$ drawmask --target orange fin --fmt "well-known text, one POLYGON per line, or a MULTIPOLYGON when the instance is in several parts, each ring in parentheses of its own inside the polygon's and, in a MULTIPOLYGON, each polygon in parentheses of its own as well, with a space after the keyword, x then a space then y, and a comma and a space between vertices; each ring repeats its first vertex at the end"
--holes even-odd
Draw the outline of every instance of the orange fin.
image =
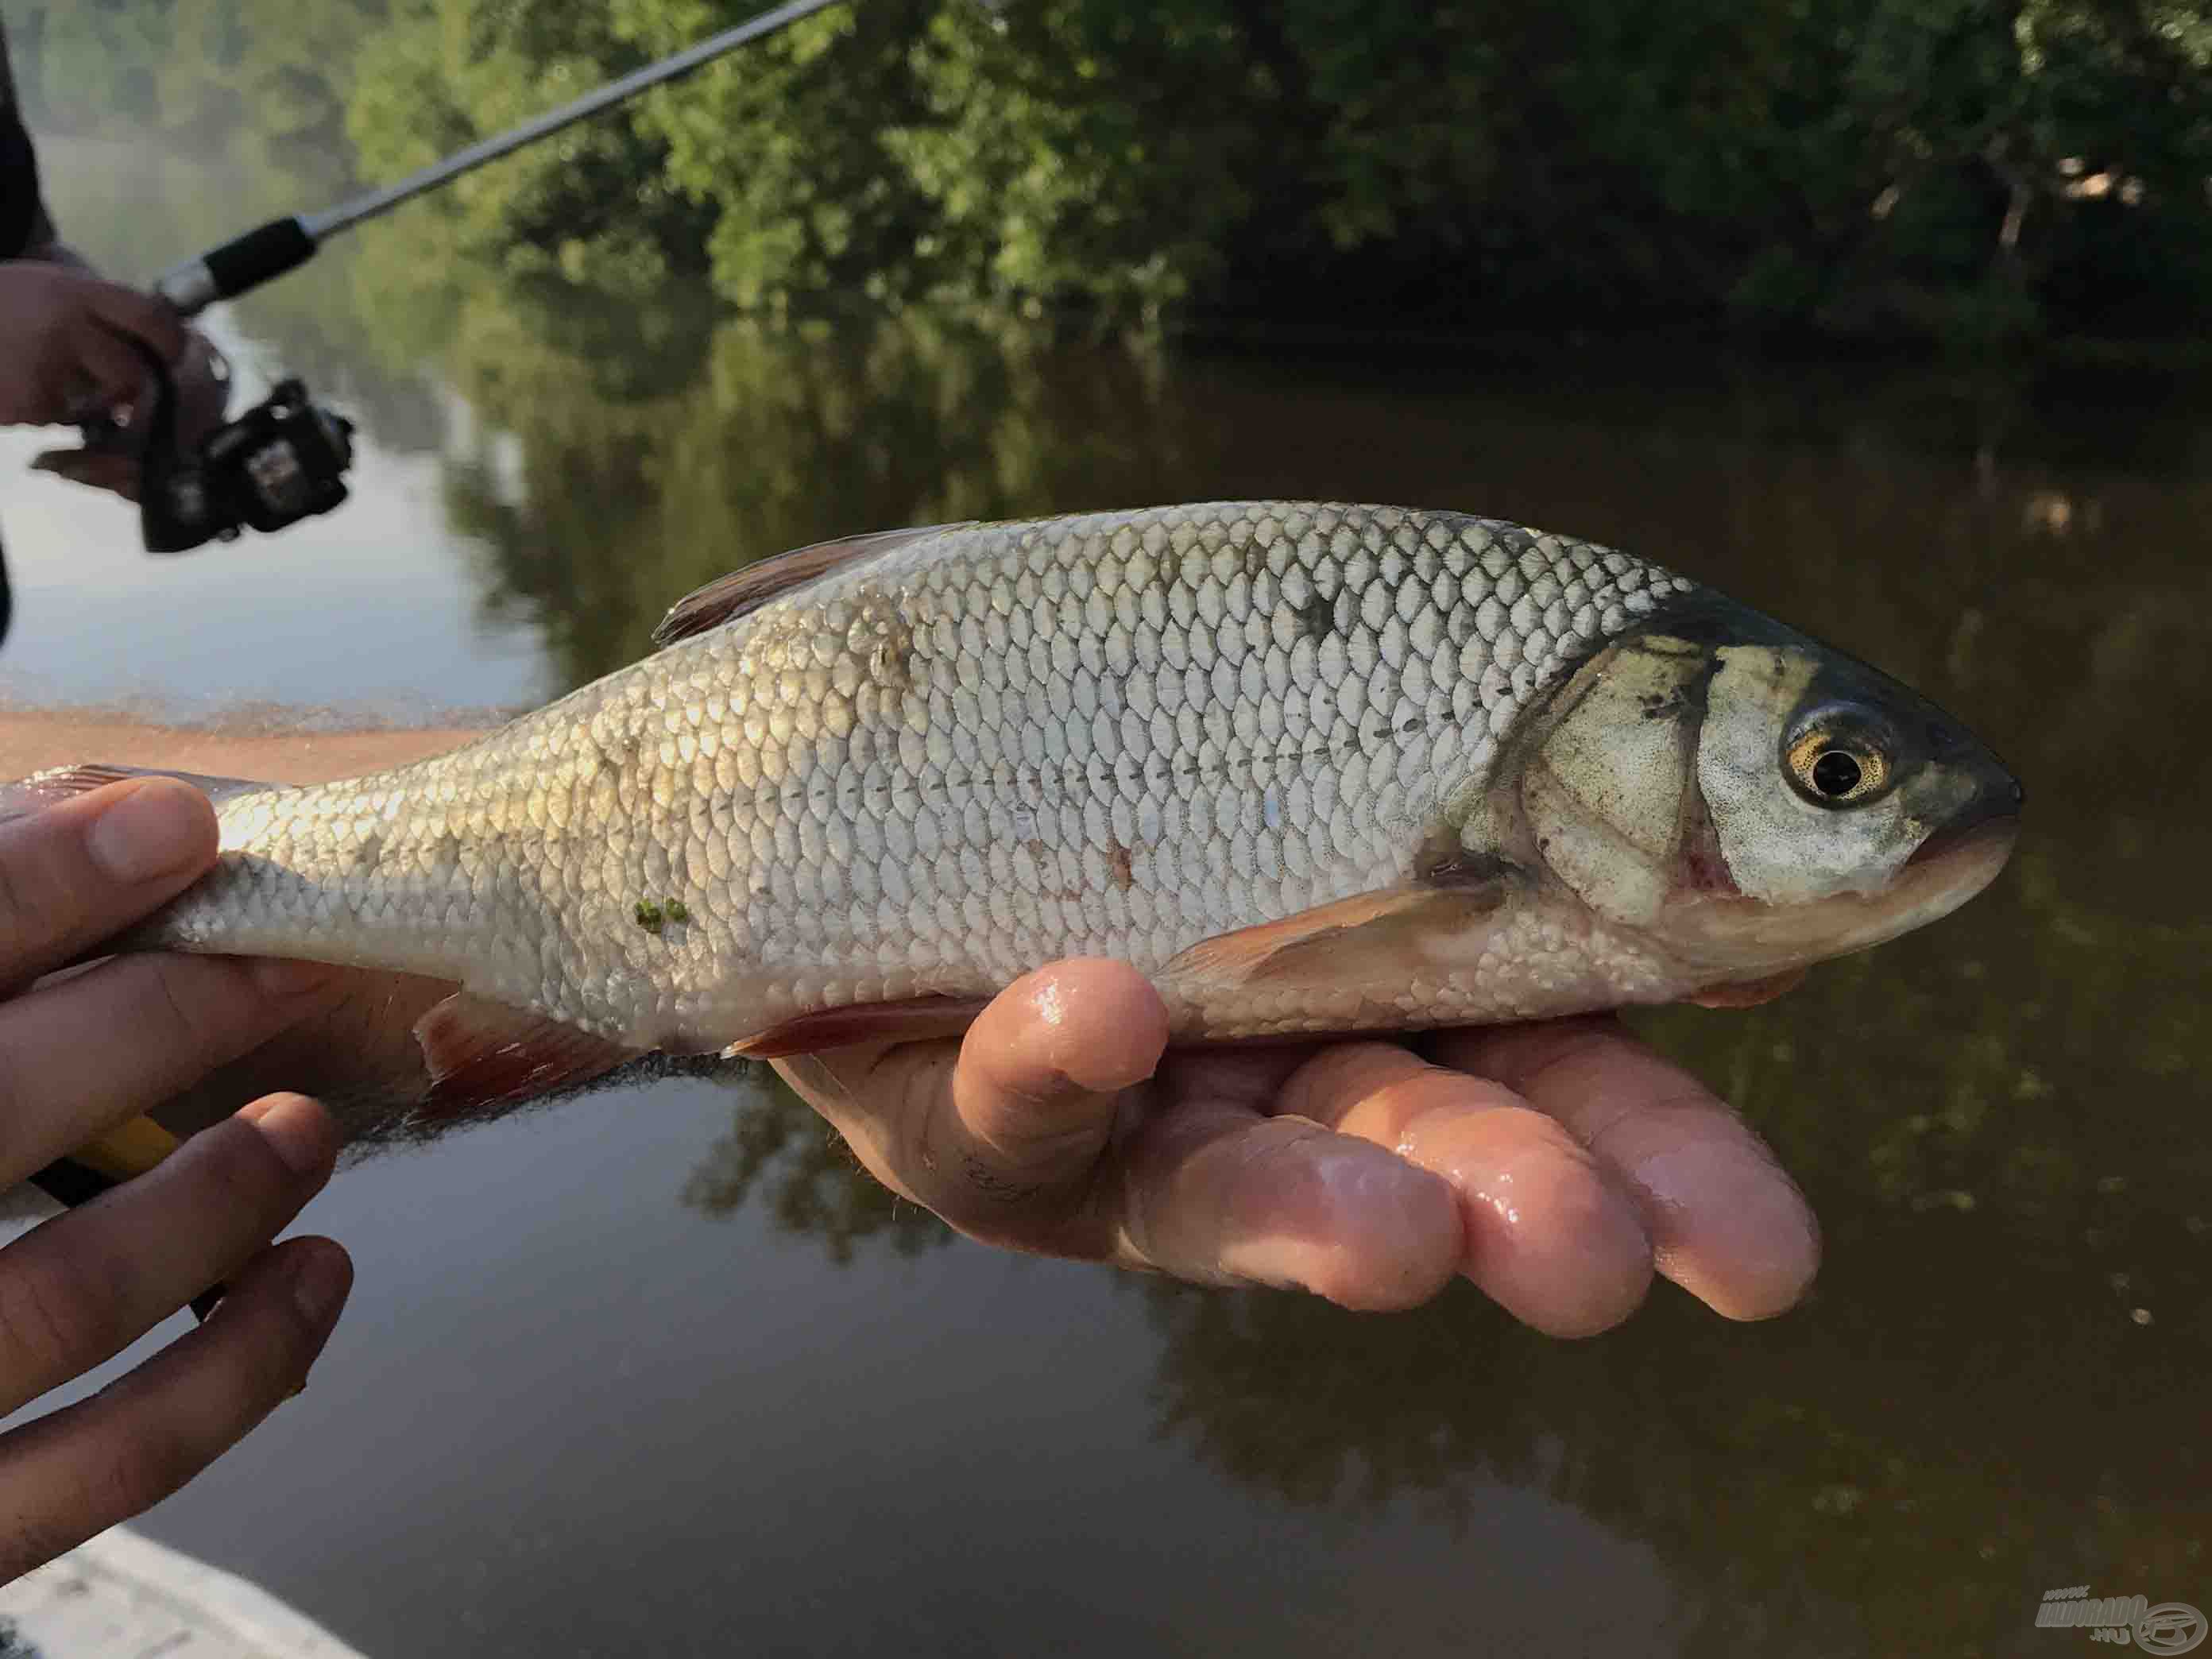
POLYGON ((867 533, 814 544, 757 561, 695 590, 673 605, 652 635, 655 647, 663 647, 721 625, 851 562, 884 554, 930 535, 965 526, 960 523, 867 533))
POLYGON ((1756 1006, 1776 999, 1795 988, 1806 978, 1808 969, 1799 968, 1760 979, 1710 987, 1682 1000, 1706 1008, 1722 1009, 1756 1006))
POLYGON ((986 1000, 932 995, 890 1001, 822 1009, 796 1016, 763 1031, 729 1045, 721 1052, 726 1058, 772 1059, 866 1042, 909 1042, 958 1035, 988 1006, 986 1000))
POLYGON ((199 789, 218 806, 238 796, 268 791, 280 787, 260 781, 163 769, 87 763, 41 771, 18 781, 0 785, 0 823, 26 817, 61 801, 117 782, 137 778, 160 776, 176 778, 199 789))
POLYGON ((589 1081, 642 1054, 641 1051, 467 992, 458 993, 434 1005, 413 1027, 430 1079, 422 1106, 433 1116, 459 1116, 494 1105, 514 1104, 589 1081))
POLYGON ((1462 933, 1486 920, 1505 898, 1505 880, 1502 878, 1441 886, 1419 884, 1368 892, 1201 941, 1171 959, 1163 977, 1216 985, 1279 981, 1315 975, 1370 980, 1412 977, 1423 965, 1428 944, 1443 935, 1462 933))

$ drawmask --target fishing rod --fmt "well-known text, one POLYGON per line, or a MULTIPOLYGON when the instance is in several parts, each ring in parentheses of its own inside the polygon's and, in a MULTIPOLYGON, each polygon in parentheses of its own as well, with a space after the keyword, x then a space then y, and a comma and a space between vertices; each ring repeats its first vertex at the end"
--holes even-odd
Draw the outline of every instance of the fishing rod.
POLYGON ((646 89, 678 80, 748 42, 772 34, 839 0, 791 0, 786 3, 603 86, 550 112, 465 148, 392 185, 371 189, 318 213, 279 217, 172 269, 155 280, 155 290, 183 316, 191 317, 217 301, 242 295, 304 264, 325 240, 628 100, 646 89))
MULTIPOLYGON (((336 508, 348 498, 344 477, 353 460, 350 422, 312 398, 300 380, 288 377, 262 402, 182 451, 173 444, 175 393, 167 367, 149 358, 153 388, 140 432, 142 542, 149 552, 178 554, 250 528, 267 533, 336 508)), ((393 184, 367 190, 321 211, 276 218, 166 271, 153 289, 184 318, 259 287, 304 264, 327 239, 646 91, 694 72, 741 46, 769 36, 839 0, 791 0, 629 74, 511 130, 479 141, 393 184)), ((112 426, 104 434, 88 427, 88 445, 118 441, 112 426)))

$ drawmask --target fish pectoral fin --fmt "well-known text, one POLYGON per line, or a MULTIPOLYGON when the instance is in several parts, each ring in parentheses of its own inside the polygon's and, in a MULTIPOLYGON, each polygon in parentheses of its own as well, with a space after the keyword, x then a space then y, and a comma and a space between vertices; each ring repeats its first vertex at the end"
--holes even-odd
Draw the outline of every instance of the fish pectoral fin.
POLYGON ((493 1105, 514 1104, 585 1083, 641 1056, 644 1052, 465 991, 435 1004, 413 1026, 430 1080, 422 1107, 433 1117, 459 1116, 493 1105))
POLYGON ((172 769, 94 763, 85 763, 40 771, 23 779, 0 785, 0 823, 24 817, 65 799, 120 781, 145 777, 173 777, 198 788, 218 807, 238 796, 269 791, 282 787, 261 781, 172 769))
POLYGON ((988 1006, 987 999, 925 996, 890 1001, 822 1009, 799 1015, 731 1044, 721 1051, 725 1058, 773 1059, 862 1043, 916 1042, 960 1035, 988 1006))
POLYGON ((1315 978, 1348 983, 1407 977, 1437 957, 1437 947, 1482 924, 1504 902, 1507 883, 1502 878, 1441 885, 1421 883, 1369 892, 1200 941, 1172 958, 1161 976, 1167 989, 1295 981, 1315 978))
POLYGON ((877 556, 932 534, 968 527, 964 523, 898 529, 824 541, 764 558, 707 584, 688 594, 672 607, 652 635, 655 647, 665 647, 745 615, 781 595, 856 560, 877 556))
POLYGON ((1698 1006, 1715 1009, 1753 1007, 1774 1000, 1796 988, 1804 980, 1808 970, 1801 967, 1759 979, 1708 987, 1680 1000, 1698 1006))

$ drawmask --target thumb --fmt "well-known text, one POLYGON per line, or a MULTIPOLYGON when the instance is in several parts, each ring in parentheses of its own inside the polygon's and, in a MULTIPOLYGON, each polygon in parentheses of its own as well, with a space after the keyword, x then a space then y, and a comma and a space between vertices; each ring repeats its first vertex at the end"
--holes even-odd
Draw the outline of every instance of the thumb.
POLYGON ((31 470, 48 472, 70 482, 109 491, 133 501, 138 497, 140 464, 131 456, 81 447, 46 451, 33 458, 31 470))
POLYGON ((1124 1091, 1153 1075, 1169 1036, 1167 1012, 1153 986, 1127 963, 1076 957, 1037 970, 1011 985, 980 1016, 964 1039, 942 1119, 945 1139, 960 1152, 965 1180, 982 1191, 1004 1197, 1085 1180, 1106 1148, 1124 1091))
MULTIPOLYGON (((799 1093, 825 1116, 877 1178, 971 1236, 1018 1248, 1083 1254, 1081 1231, 1101 1227, 1087 1200, 1125 1100, 1157 1067, 1167 1040, 1168 1015, 1155 989, 1130 965, 1115 961, 1073 958, 1034 971, 999 993, 959 1041, 912 1042, 800 1054, 774 1062, 799 1093)), ((1086 1253, 1101 1253, 1109 1240, 1100 1231, 1086 1253)))

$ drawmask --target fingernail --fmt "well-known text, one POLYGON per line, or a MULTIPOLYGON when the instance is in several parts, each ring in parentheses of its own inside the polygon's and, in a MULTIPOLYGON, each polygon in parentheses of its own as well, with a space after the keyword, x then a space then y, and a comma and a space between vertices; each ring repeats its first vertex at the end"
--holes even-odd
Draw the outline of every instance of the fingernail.
POLYGON ((238 1115, 253 1126, 288 1168, 301 1177, 322 1176, 330 1159, 330 1134, 325 1114, 318 1104, 303 1095, 280 1095, 253 1103, 238 1115))
POLYGON ((205 807, 185 786, 155 781, 143 786, 106 809, 91 827, 86 845, 93 860, 112 880, 138 884, 190 868, 204 856, 205 807))
POLYGON ((341 1249, 326 1245, 297 1253, 292 1277, 292 1291, 296 1307, 310 1323, 319 1327, 333 1319, 349 1291, 353 1276, 350 1261, 341 1249))

